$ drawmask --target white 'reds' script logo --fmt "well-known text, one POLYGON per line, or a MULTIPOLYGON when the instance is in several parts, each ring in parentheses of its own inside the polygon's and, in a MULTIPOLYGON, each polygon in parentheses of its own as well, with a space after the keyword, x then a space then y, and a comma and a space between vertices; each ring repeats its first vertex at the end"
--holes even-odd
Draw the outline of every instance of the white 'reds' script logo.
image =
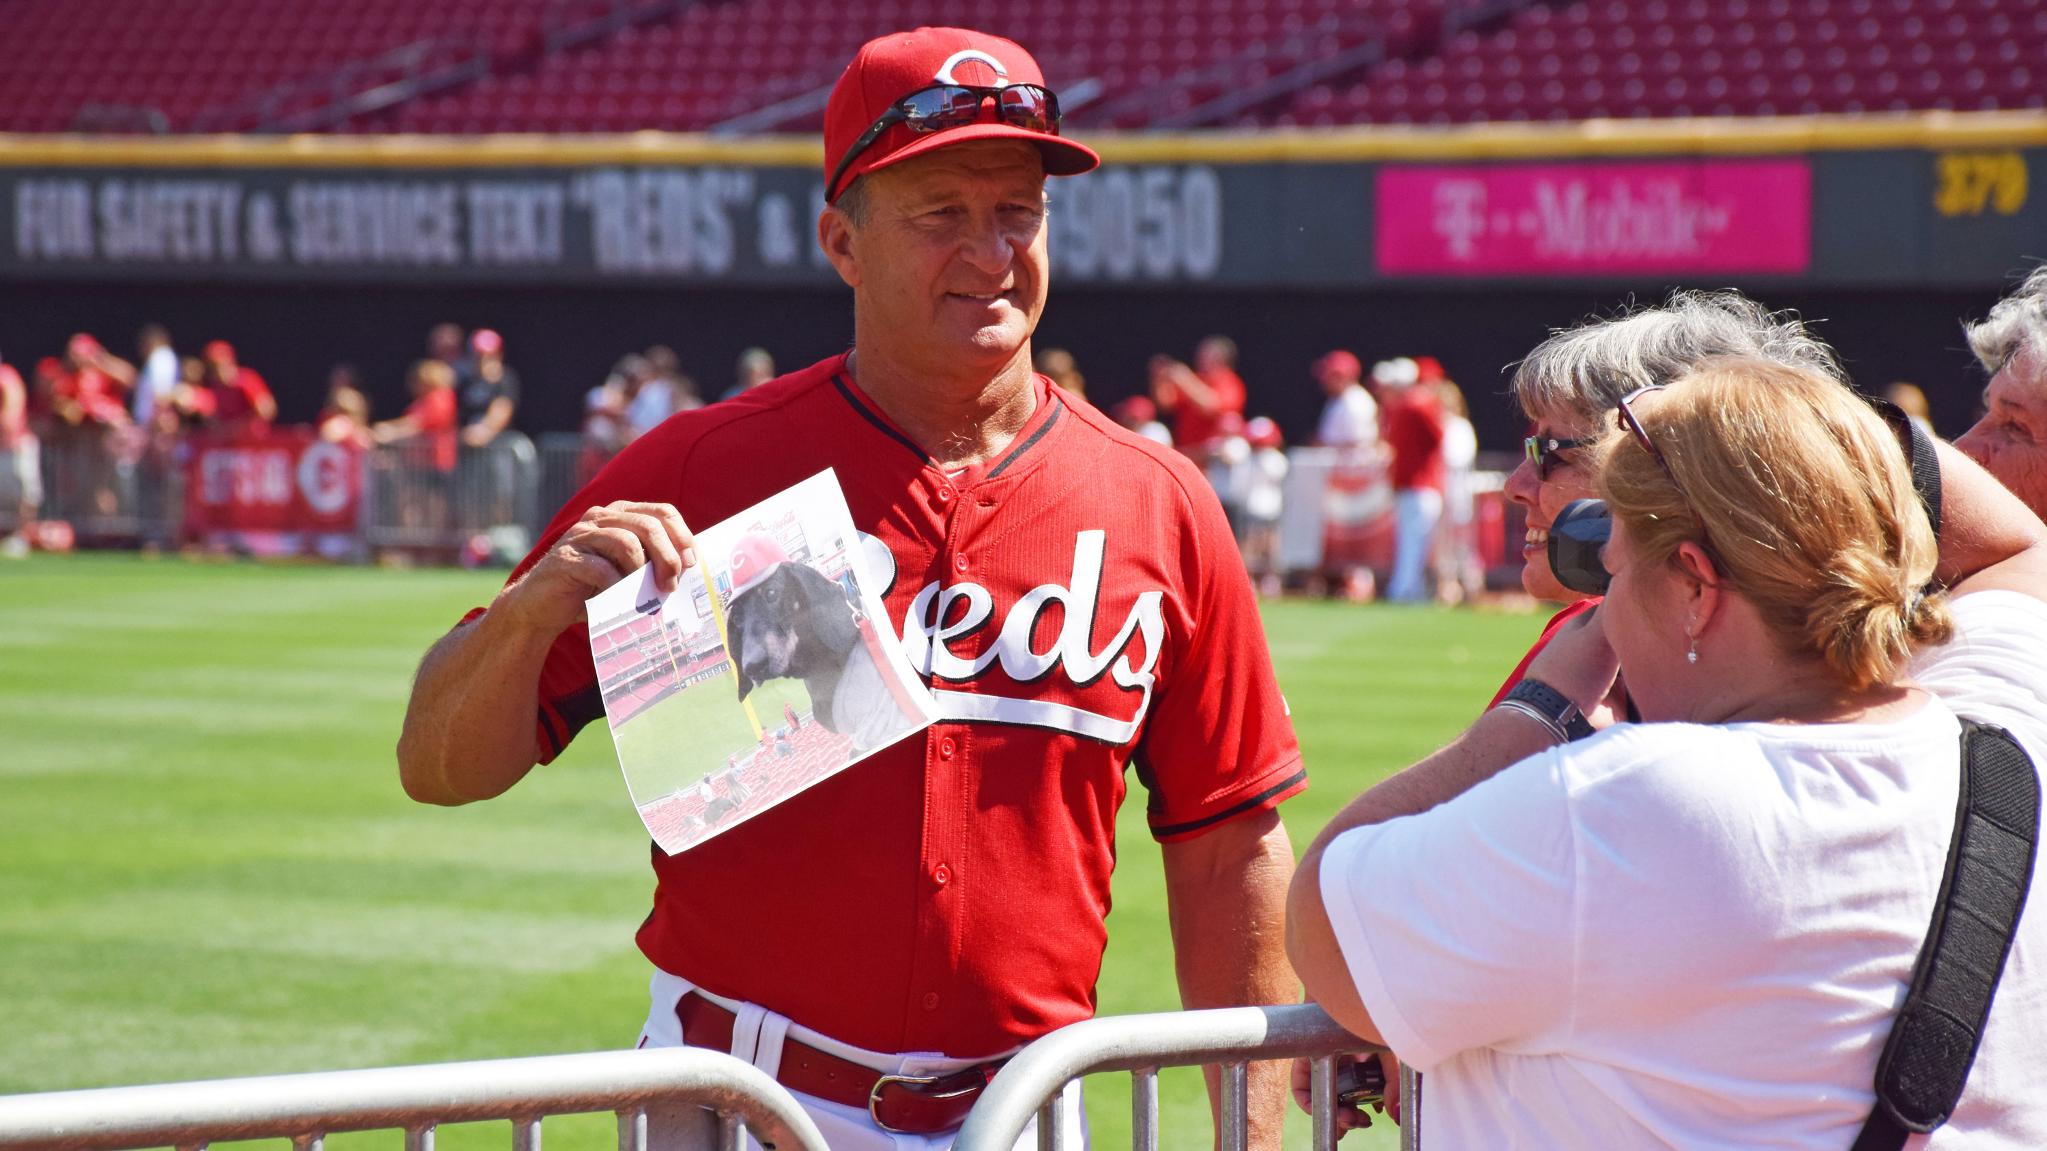
MULTIPOLYGON (((994 617, 992 595, 978 583, 929 584, 918 593, 904 614, 901 630, 902 646, 914 670, 932 680, 941 719, 1022 724, 1053 728, 1118 745, 1134 739, 1148 710, 1164 639, 1163 591, 1142 592, 1113 638, 1099 652, 1090 649, 1103 570, 1106 533, 1100 529, 1077 532, 1071 575, 1066 584, 1047 583, 1030 590, 1009 610, 994 641, 972 659, 955 654, 947 645, 982 629, 994 617), (1125 719, 1046 700, 953 691, 935 685, 971 681, 994 664, 1019 684, 1035 682, 1060 668, 1074 685, 1086 687, 1106 674, 1119 688, 1142 693, 1133 714, 1125 719), (1063 608, 1063 625, 1045 650, 1035 650, 1031 637, 1044 610, 1055 601, 1063 608), (1143 644, 1141 660, 1130 650, 1133 639, 1143 644)), ((868 564, 876 565, 875 549, 869 546, 868 564)), ((894 575, 871 568, 870 575, 894 575)))
POLYGON ((963 49, 949 56, 935 74, 934 79, 942 84, 955 84, 997 88, 1007 87, 1007 69, 994 57, 977 49, 963 49), (993 71, 993 77, 985 82, 979 78, 955 78, 955 71, 962 63, 979 62, 993 71))

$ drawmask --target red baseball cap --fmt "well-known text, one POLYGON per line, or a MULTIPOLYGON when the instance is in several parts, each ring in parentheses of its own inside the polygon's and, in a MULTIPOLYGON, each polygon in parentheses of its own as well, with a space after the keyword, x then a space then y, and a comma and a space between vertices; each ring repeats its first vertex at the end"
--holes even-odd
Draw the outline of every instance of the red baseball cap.
POLYGON ((761 533, 749 533, 741 538, 734 546, 730 559, 729 571, 734 595, 746 590, 787 559, 786 553, 779 543, 769 536, 761 533))
POLYGON ((1318 379, 1333 374, 1357 380, 1362 375, 1362 364, 1356 355, 1346 350, 1338 349, 1325 354, 1315 362, 1313 370, 1318 379))
MULTIPOLYGON (((996 88, 1017 84, 1046 85, 1036 61, 1021 46, 1007 39, 967 29, 923 26, 912 31, 892 33, 865 43, 834 85, 826 107, 824 135, 827 180, 849 150, 895 102, 912 93, 943 83, 996 88)), ((922 135, 899 123, 886 131, 849 164, 839 180, 833 199, 860 175, 950 145, 985 139, 1019 138, 1038 145, 1048 175, 1074 175, 1094 169, 1101 161, 1093 150, 1062 137, 1001 122, 992 101, 983 105, 981 122, 922 135)))
POLYGON ((203 349, 202 358, 208 361, 235 358, 235 351, 232 345, 224 340, 215 340, 206 344, 203 349))
POLYGON ((479 355, 491 355, 500 353, 503 348, 503 340, 498 332, 488 329, 477 329, 470 337, 472 350, 479 355))

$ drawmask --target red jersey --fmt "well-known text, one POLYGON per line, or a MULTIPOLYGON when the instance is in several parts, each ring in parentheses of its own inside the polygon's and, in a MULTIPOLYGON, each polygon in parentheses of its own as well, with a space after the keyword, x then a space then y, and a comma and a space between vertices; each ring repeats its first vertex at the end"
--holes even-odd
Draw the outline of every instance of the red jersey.
POLYGON ((458 404, 455 390, 451 387, 432 388, 415 398, 402 415, 415 423, 419 440, 429 446, 432 467, 441 472, 453 471, 457 461, 457 422, 458 404))
POLYGON ((261 424, 268 423, 259 416, 259 403, 272 399, 272 393, 261 376, 248 367, 239 367, 234 378, 209 385, 208 390, 213 400, 213 417, 222 424, 234 425, 251 422, 261 424))
POLYGON ((1216 408, 1214 412, 1203 411, 1184 397, 1180 398, 1175 410, 1173 434, 1175 444, 1184 451, 1193 452, 1218 436, 1222 413, 1243 413, 1247 398, 1245 386, 1238 374, 1228 367, 1220 367, 1199 375, 1214 393, 1216 408))
POLYGON ((128 418, 118 382, 103 372, 91 366, 72 371, 67 370, 56 377, 51 396, 61 404, 65 402, 76 405, 85 421, 110 425, 126 424, 128 418))
MULTIPOLYGON (((711 525, 827 467, 836 470, 891 619, 939 703, 941 722, 674 858, 653 850, 658 889, 637 941, 654 964, 719 994, 752 1001, 848 1043, 876 1050, 988 1057, 1092 1014, 1109 907, 1115 821, 1129 765, 1148 789, 1150 830, 1163 841, 1190 837, 1231 818, 1272 806, 1306 786, 1299 751, 1271 667, 1253 592, 1220 508, 1200 473, 1175 453, 1132 434, 1037 376, 1037 412, 998 461, 948 477, 851 382, 843 354, 720 403, 673 417, 618 455, 558 516, 514 580, 588 507, 623 499, 672 502, 692 525, 711 525)), ((559 636, 541 673, 537 733, 548 760, 603 709, 584 626, 559 636)))
POLYGON ((1390 478, 1395 490, 1429 489, 1440 492, 1444 488, 1447 474, 1442 449, 1444 427, 1441 411, 1434 397, 1418 388, 1409 388, 1387 401, 1382 412, 1382 434, 1392 450, 1390 478))
POLYGON ((1592 597, 1569 604, 1552 617, 1535 643, 1517 664, 1487 707, 1496 706, 1525 676, 1529 665, 1554 637, 1565 623, 1595 608, 1603 601, 1603 597, 1592 597))

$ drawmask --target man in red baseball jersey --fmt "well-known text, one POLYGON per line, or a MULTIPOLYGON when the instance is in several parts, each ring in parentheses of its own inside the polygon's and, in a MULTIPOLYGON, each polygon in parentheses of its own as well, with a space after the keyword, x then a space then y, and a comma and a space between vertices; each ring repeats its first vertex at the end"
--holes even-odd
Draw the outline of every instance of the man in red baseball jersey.
MULTIPOLYGON (((927 28, 870 41, 836 84, 826 112, 826 200, 818 241, 854 294, 855 349, 666 423, 621 453, 569 504, 489 608, 470 613, 422 662, 399 748, 402 779, 413 798, 451 805, 500 794, 603 714, 582 616, 583 599, 645 563, 671 588, 696 558, 688 524, 713 524, 829 466, 837 472, 893 627, 939 702, 941 722, 678 857, 654 853, 657 893, 637 941, 657 969, 643 1043, 715 1046, 748 1058, 800 1093, 834 1148, 942 1148, 1000 1059, 1035 1037, 1093 1014, 1126 766, 1135 766, 1164 855, 1181 998, 1190 1007, 1289 1002, 1299 993, 1281 950, 1281 909, 1293 856, 1275 806, 1306 785, 1298 748, 1274 679, 1251 588, 1221 511, 1200 473, 1176 453, 1126 431, 1032 372, 1030 340, 1048 293, 1045 176, 1091 170, 1097 156, 1058 135, 1058 105, 1029 55, 1011 41, 958 29, 927 28)), ((1256 1143, 1277 1147, 1283 1083, 1260 1067, 1252 1106, 1256 1143)))

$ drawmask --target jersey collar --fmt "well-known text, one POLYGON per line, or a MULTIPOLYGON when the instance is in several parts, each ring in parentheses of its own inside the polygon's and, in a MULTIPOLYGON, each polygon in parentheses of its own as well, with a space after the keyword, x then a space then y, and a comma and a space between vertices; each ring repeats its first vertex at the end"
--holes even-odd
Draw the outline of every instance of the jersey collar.
MULTIPOLYGON (((997 458, 948 475, 956 487, 964 489, 984 480, 993 480, 1025 471, 1043 442, 1065 413, 1065 404, 1058 388, 1045 376, 1034 373, 1032 379, 1036 403, 1031 418, 997 458)), ((911 454, 927 468, 937 471, 939 466, 922 447, 882 411, 860 388, 846 369, 843 357, 832 377, 833 385, 849 406, 875 429, 911 454)))

